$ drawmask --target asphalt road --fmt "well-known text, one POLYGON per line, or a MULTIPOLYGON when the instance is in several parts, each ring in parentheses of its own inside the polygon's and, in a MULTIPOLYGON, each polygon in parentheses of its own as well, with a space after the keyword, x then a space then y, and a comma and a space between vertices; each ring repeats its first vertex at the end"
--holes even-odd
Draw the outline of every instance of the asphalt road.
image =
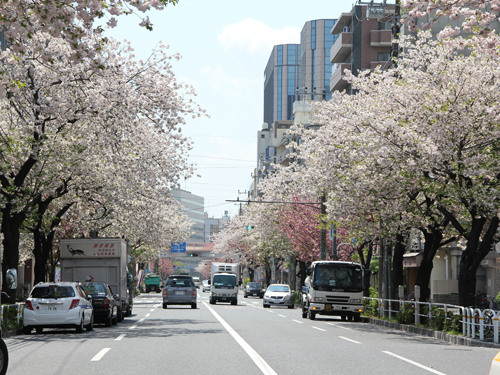
POLYGON ((44 330, 44 333, 6 339, 10 357, 8 374, 163 374, 326 374, 439 374, 454 375, 487 374, 491 361, 498 349, 455 346, 436 340, 403 333, 363 323, 343 322, 338 319, 317 317, 315 321, 302 319, 300 309, 275 308, 263 309, 261 299, 240 297, 237 307, 226 304, 208 305, 208 294, 199 290, 198 309, 192 309, 188 306, 171 306, 162 310, 161 294, 151 293, 136 297, 132 316, 113 327, 96 326, 93 332, 76 333, 72 330, 44 330))

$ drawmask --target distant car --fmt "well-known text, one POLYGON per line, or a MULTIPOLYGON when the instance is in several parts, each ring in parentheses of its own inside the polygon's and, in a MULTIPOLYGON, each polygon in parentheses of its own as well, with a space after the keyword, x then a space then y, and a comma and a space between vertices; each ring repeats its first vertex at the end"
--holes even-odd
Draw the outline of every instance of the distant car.
POLYGON ((42 333, 44 328, 76 328, 77 333, 81 333, 85 327, 89 331, 93 330, 94 317, 92 304, 81 286, 74 282, 48 282, 37 284, 32 290, 26 301, 23 313, 23 334, 30 334, 34 327, 37 333, 42 333))
POLYGON ((163 309, 166 309, 168 305, 189 305, 195 310, 197 306, 197 291, 192 277, 185 275, 172 275, 167 278, 163 292, 163 309))
POLYGON ((500 375, 500 352, 498 352, 492 361, 491 365, 490 366, 489 375, 500 375))
POLYGON ((92 304, 94 312, 94 318, 95 322, 104 323, 106 327, 109 327, 113 324, 117 324, 118 320, 117 313, 117 302, 114 298, 118 299, 118 295, 113 295, 112 291, 108 284, 103 282, 85 282, 80 284, 86 294, 92 296, 92 304))
POLYGON ((272 305, 278 305, 287 306, 291 309, 294 308, 293 294, 289 286, 285 284, 271 284, 267 289, 264 295, 263 302, 263 307, 268 308, 272 305))
POLYGON ((192 277, 195 285, 197 289, 198 288, 199 288, 201 284, 200 278, 198 277, 192 277))
POLYGON ((202 290, 204 292, 209 292, 210 290, 210 282, 209 280, 205 280, 203 283, 202 290))
POLYGON ((246 298, 249 296, 258 296, 259 298, 263 298, 265 291, 262 287, 262 284, 258 282, 248 282, 245 287, 244 294, 244 298, 246 298))

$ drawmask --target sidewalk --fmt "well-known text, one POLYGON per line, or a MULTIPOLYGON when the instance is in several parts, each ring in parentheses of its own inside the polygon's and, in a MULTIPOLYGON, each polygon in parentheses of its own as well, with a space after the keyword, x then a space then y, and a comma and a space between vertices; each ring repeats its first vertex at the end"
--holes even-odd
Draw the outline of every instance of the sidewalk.
POLYGON ((374 318, 365 317, 361 317, 362 322, 376 325, 392 329, 410 333, 417 335, 429 337, 440 340, 447 343, 456 345, 480 347, 500 348, 500 343, 498 344, 493 342, 493 337, 487 337, 487 339, 483 341, 477 339, 473 339, 469 337, 460 336, 448 334, 447 333, 426 328, 418 327, 411 325, 407 325, 374 318))

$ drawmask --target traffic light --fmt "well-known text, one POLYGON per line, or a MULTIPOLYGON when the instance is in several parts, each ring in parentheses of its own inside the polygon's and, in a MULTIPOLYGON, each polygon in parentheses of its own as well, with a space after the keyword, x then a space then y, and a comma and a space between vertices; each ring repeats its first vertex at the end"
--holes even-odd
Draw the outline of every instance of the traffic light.
POLYGON ((254 228, 254 226, 247 225, 249 226, 245 227, 248 229, 246 230, 250 230, 254 228))
POLYGON ((197 257, 200 256, 196 253, 190 253, 190 257, 197 257))

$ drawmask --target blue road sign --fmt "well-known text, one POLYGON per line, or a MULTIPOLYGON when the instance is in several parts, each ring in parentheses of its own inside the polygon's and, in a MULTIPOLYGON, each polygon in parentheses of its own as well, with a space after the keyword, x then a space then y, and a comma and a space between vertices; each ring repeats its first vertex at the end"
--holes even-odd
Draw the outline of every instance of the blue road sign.
POLYGON ((174 253, 174 252, 179 253, 185 253, 186 251, 186 242, 181 243, 177 242, 171 242, 171 252, 174 253))

